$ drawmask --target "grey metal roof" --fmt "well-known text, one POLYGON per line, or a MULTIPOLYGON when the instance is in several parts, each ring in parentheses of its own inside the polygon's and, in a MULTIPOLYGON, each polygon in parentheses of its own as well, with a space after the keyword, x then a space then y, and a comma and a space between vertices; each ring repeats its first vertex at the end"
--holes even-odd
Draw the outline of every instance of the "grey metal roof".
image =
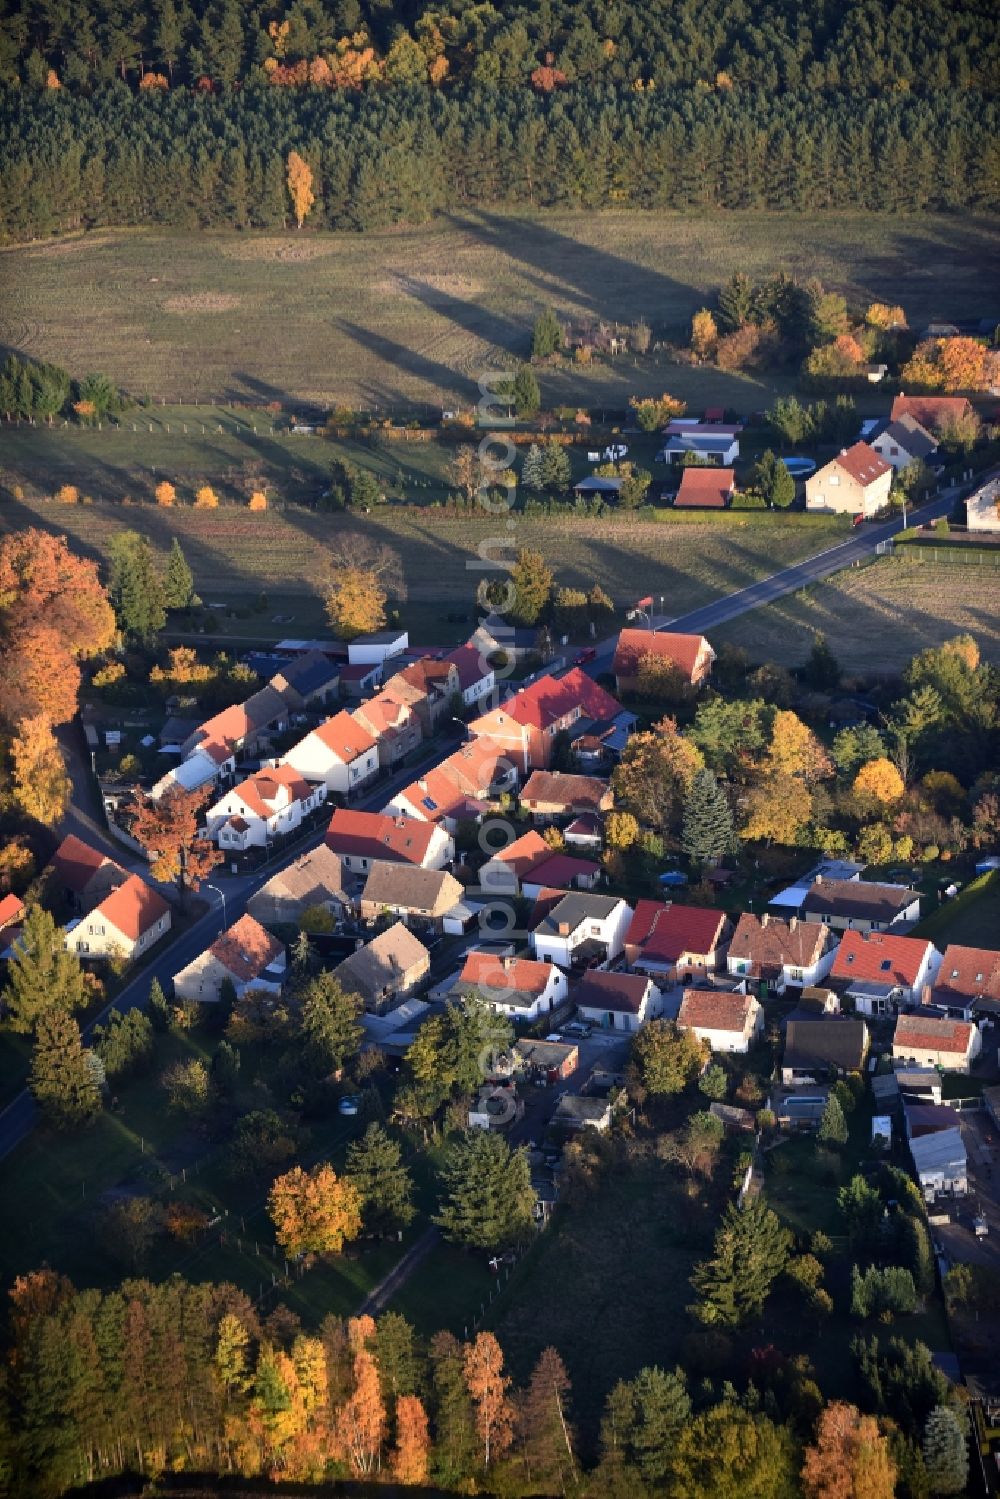
POLYGON ((567 923, 571 932, 583 922, 589 920, 599 921, 607 918, 621 901, 620 897, 608 896, 579 892, 570 892, 551 909, 535 929, 535 935, 558 936, 560 924, 567 923))

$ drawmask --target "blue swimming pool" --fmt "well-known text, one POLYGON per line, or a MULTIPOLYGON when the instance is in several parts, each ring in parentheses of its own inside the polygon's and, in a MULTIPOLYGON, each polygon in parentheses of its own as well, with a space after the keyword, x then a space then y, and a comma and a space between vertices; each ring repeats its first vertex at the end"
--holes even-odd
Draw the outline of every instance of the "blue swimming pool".
POLYGON ((815 472, 817 466, 816 461, 810 458, 792 456, 794 457, 783 457, 782 461, 790 473, 797 478, 806 478, 815 472))

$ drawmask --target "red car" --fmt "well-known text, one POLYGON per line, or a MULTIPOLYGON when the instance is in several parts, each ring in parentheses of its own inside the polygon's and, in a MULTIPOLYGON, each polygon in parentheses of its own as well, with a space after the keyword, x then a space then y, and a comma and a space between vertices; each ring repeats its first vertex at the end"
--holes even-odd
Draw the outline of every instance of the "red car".
POLYGON ((852 527, 857 527, 861 525, 865 518, 863 513, 854 514, 852 521, 852 527))
POLYGON ((574 665, 579 667, 589 663, 596 659, 597 652, 596 648, 590 647, 579 652, 575 658, 574 665))

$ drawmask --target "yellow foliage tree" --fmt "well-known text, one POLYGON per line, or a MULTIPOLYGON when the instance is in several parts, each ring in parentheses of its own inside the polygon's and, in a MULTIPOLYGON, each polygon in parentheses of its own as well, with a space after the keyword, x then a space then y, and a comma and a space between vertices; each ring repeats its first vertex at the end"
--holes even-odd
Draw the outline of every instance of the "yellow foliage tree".
POLYGON ((818 739, 793 711, 783 710, 776 713, 772 730, 772 737, 763 768, 766 776, 800 777, 809 783, 828 777, 833 773, 833 765, 818 739))
POLYGON ((775 775, 764 778, 750 790, 745 805, 745 820, 740 834, 749 841, 773 842, 788 846, 793 845, 799 832, 808 824, 812 814, 812 796, 804 780, 792 775, 775 775))
POLYGON ((47 73, 46 80, 46 88, 52 90, 59 90, 62 86, 58 76, 54 69, 50 68, 47 73))
POLYGON ((896 766, 888 759, 881 757, 868 762, 859 769, 853 784, 853 789, 856 795, 885 804, 897 801, 902 797, 905 789, 903 780, 896 766))
POLYGON ((881 1432, 874 1417, 862 1415, 856 1407, 842 1402, 831 1402, 820 1415, 813 1444, 806 1448, 801 1476, 803 1492, 807 1499, 891 1499, 895 1492, 896 1471, 887 1439, 881 1432))
POLYGON ((704 757, 696 746, 677 732, 676 721, 666 717, 651 731, 631 735, 619 765, 614 770, 612 782, 616 800, 620 808, 632 813, 641 822, 665 831, 679 822, 685 798, 696 772, 704 767, 704 757))
POLYGON ((465 1348, 464 1369, 466 1386, 475 1409, 476 1428, 482 1445, 483 1467, 488 1469, 492 1461, 502 1456, 512 1443, 514 1432, 514 1412, 508 1396, 511 1380, 504 1372, 504 1356, 497 1340, 491 1332, 479 1332, 473 1343, 465 1348))
POLYGON ((889 305, 875 302, 869 305, 865 317, 866 323, 871 327, 883 330, 906 329, 907 325, 906 315, 902 307, 898 305, 889 305))
POLYGON ((348 1323, 348 1340, 354 1351, 354 1387, 350 1396, 338 1412, 336 1434, 339 1447, 356 1474, 369 1474, 378 1467, 385 1429, 386 1411, 382 1398, 378 1370, 372 1354, 362 1341, 360 1324, 370 1322, 369 1317, 348 1323))
POLYGON ((396 1406, 396 1446, 392 1456, 392 1470, 395 1481, 401 1485, 418 1486, 426 1484, 429 1470, 429 1434, 427 1414, 420 1399, 414 1395, 403 1395, 398 1398, 396 1406))
POLYGON ((313 173, 311 167, 294 149, 287 158, 287 183, 296 218, 297 226, 300 230, 316 199, 313 190, 313 173))
POLYGON ((76 487, 70 484, 64 484, 56 491, 55 498, 59 503, 70 504, 76 504, 79 500, 79 492, 76 487))
POLYGON ((267 511, 267 496, 263 491, 257 490, 250 495, 248 506, 249 510, 255 512, 267 511))
POLYGON ((140 89, 147 91, 157 91, 164 92, 168 91, 169 85, 166 75, 156 72, 146 72, 140 81, 140 89))
POLYGON ((43 716, 24 719, 10 745, 14 766, 14 800, 26 815, 47 826, 54 826, 61 821, 69 802, 70 784, 61 752, 50 726, 43 716))
POLYGON ((718 329, 712 313, 707 308, 702 308, 694 314, 692 319, 691 348, 696 357, 703 360, 712 359, 718 344, 718 329))
POLYGON ((385 623, 386 594, 376 573, 363 567, 344 564, 335 569, 325 597, 326 612, 333 628, 341 638, 347 640, 381 629, 385 623))
POLYGON ((613 811, 608 816, 605 823, 605 836, 609 848, 623 850, 631 847, 638 841, 639 827, 637 820, 631 813, 622 811, 613 811))
POLYGON ((286 1253, 293 1256, 307 1253, 322 1254, 339 1253, 346 1242, 357 1237, 361 1229, 361 1198, 356 1188, 345 1180, 339 1180, 330 1165, 321 1164, 308 1173, 299 1166, 274 1181, 268 1200, 268 1210, 275 1227, 277 1241, 286 1253))
POLYGON ((212 488, 207 484, 198 489, 195 498, 195 507, 204 509, 213 508, 218 508, 219 504, 218 496, 212 488))
POLYGON ((154 492, 157 505, 164 507, 170 507, 174 506, 176 499, 176 490, 174 485, 168 481, 164 480, 157 484, 154 492))

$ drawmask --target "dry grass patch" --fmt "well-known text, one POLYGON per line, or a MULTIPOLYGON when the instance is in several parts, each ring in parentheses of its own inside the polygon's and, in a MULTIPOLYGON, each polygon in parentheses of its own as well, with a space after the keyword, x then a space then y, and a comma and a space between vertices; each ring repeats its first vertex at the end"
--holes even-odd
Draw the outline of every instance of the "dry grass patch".
POLYGON ((211 292, 206 291, 192 294, 176 294, 165 299, 162 306, 166 312, 184 315, 198 315, 228 312, 238 307, 242 301, 240 297, 229 293, 211 292))

